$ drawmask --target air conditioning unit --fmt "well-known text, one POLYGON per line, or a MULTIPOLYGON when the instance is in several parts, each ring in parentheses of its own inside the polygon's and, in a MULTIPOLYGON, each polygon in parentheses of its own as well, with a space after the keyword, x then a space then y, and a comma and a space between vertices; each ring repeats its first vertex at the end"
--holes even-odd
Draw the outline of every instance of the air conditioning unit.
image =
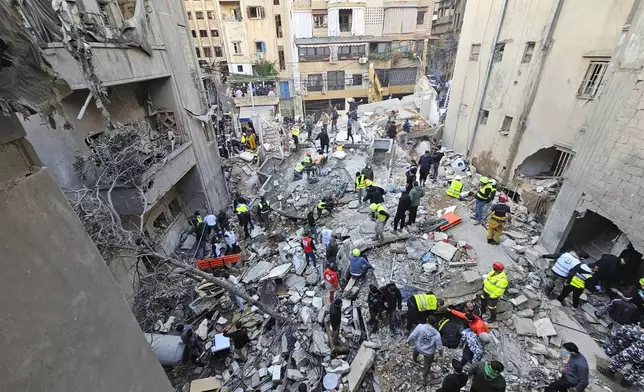
POLYGON ((361 57, 363 58, 359 58, 358 62, 360 63, 358 64, 366 64, 368 62, 368 58, 366 57, 361 57))

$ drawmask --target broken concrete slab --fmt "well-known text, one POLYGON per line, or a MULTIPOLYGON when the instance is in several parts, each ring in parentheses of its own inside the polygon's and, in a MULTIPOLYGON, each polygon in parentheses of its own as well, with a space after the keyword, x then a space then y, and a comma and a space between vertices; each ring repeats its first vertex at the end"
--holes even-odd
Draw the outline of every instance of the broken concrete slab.
POLYGON ((398 242, 390 244, 390 250, 392 253, 403 254, 407 254, 407 247, 405 243, 398 242))
POLYGON ((349 386, 349 392, 358 391, 364 377, 373 364, 375 359, 375 352, 373 349, 369 348, 362 344, 350 366, 350 371, 347 377, 349 386))
POLYGON ((289 298, 290 302, 294 304, 298 303, 301 299, 303 297, 297 293, 293 293, 289 298))
POLYGON ((216 377, 202 378, 204 379, 193 380, 190 385, 190 392, 205 392, 219 390, 221 387, 221 381, 216 377))
POLYGON ((537 336, 542 337, 547 337, 557 335, 557 333, 554 326, 549 318, 543 318, 534 322, 534 326, 536 331, 537 336))
POLYGON ((445 260, 451 261, 455 254, 457 250, 457 248, 448 243, 442 242, 437 242, 431 249, 431 253, 445 260))
POLYGON ((260 261, 248 270, 244 277, 243 277, 242 281, 247 284, 255 281, 269 273, 269 271, 273 268, 273 264, 265 261, 260 261))
POLYGON ((307 365, 308 361, 308 358, 304 349, 301 348, 294 351, 293 352, 292 358, 295 363, 297 368, 300 368, 307 365))
POLYGON ((462 274, 464 281, 469 284, 476 283, 482 280, 482 276, 477 272, 475 271, 463 271, 462 274))
POLYGON ((327 345, 326 340, 326 334, 322 331, 318 329, 314 329, 312 332, 312 337, 313 343, 311 349, 313 353, 318 355, 325 356, 331 354, 331 348, 327 345))
POLYGON ((504 228, 503 233, 505 235, 515 240, 518 239, 527 239, 528 237, 529 236, 525 233, 513 230, 505 230, 504 228))
POLYGON ((288 272, 291 268, 292 264, 288 263, 287 264, 283 264, 278 266, 271 269, 269 273, 261 278, 260 279, 259 281, 263 281, 268 279, 272 279, 283 278, 288 272))
POLYGON ((314 297, 313 299, 312 297, 312 306, 313 306, 317 309, 322 309, 324 304, 323 302, 324 302, 322 298, 318 297, 314 297))
POLYGON ((432 262, 428 262, 423 264, 422 263, 423 272, 429 274, 430 274, 438 270, 438 266, 437 263, 432 262))
POLYGON ((536 330, 533 323, 531 319, 527 318, 522 318, 518 317, 514 319, 514 326, 516 331, 518 335, 527 336, 536 336, 536 330))
POLYGON ((331 373, 340 374, 340 375, 345 374, 349 372, 351 368, 348 362, 338 359, 333 359, 329 365, 325 367, 325 369, 327 373, 331 373))
POLYGON ((280 381, 281 379, 281 366, 279 365, 275 365, 270 368, 270 369, 272 376, 272 381, 280 381))
POLYGON ((196 236, 193 234, 189 234, 182 244, 180 248, 182 250, 191 250, 194 246, 196 243, 196 236))
POLYGON ((532 318, 534 315, 534 311, 531 309, 524 309, 526 310, 522 310, 515 313, 518 317, 527 318, 532 318))
POLYGON ((300 381, 304 381, 305 377, 299 370, 295 369, 287 369, 286 374, 287 378, 291 380, 299 382, 300 381))
POLYGON ((284 283, 288 288, 297 290, 299 292, 303 291, 306 286, 306 281, 304 277, 297 275, 293 274, 288 276, 284 279, 284 283))
POLYGON ((525 295, 521 295, 517 297, 510 300, 509 302, 512 303, 513 306, 518 307, 522 305, 528 301, 528 299, 525 295))
POLYGON ((603 350, 578 322, 560 309, 554 309, 550 316, 552 320, 556 325, 558 334, 561 338, 563 342, 575 342, 580 349, 581 353, 586 357, 590 369, 595 369, 598 363, 609 363, 610 359, 606 355, 603 350))

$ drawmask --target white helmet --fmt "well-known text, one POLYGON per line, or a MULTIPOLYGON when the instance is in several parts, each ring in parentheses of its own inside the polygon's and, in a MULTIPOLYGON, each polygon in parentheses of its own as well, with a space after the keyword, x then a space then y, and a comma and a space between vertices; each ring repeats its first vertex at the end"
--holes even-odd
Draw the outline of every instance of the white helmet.
POLYGON ((457 175, 453 178, 456 180, 460 180, 459 181, 463 178, 462 177, 461 175, 457 175))
POLYGON ((491 179, 490 182, 493 186, 496 186, 497 185, 497 181, 495 179, 491 179))

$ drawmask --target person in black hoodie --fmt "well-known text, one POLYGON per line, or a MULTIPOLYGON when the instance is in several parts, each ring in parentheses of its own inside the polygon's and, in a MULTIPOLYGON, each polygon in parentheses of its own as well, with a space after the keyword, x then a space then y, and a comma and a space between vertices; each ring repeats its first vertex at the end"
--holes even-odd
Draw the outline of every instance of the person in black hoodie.
POLYGON ((382 288, 379 290, 376 285, 369 285, 369 292, 367 301, 370 317, 368 324, 373 326, 372 327, 371 333, 377 331, 378 323, 378 317, 384 309, 384 296, 382 288))
POLYGON ((436 182, 438 174, 438 170, 440 166, 440 163, 444 155, 444 153, 440 150, 440 146, 439 146, 437 151, 432 154, 431 159, 431 177, 434 182, 436 182))
POLYGON ((416 161, 412 160, 410 165, 405 173, 406 179, 406 187, 407 191, 410 191, 413 186, 413 184, 416 180, 417 170, 418 172, 418 167, 416 161))
POLYGON ((379 204, 384 202, 384 194, 386 193, 384 189, 375 185, 371 184, 367 188, 365 197, 363 198, 363 202, 369 201, 369 204, 374 203, 379 204))
POLYGON ((459 392, 467 383, 468 379, 468 375, 463 372, 463 367, 458 360, 452 358, 452 363, 453 373, 449 374, 443 381, 441 387, 436 392, 459 392))
POLYGON ((398 224, 400 221, 400 230, 402 231, 405 225, 406 213, 411 207, 411 199, 408 191, 406 189, 400 197, 397 209, 396 216, 395 214, 393 225, 394 231, 398 231, 398 224))
POLYGON ((451 349, 455 349, 459 346, 461 339, 461 329, 459 326, 460 322, 453 320, 449 318, 442 318, 437 324, 437 330, 441 333, 442 344, 446 347, 451 349))
POLYGON ((315 140, 320 140, 320 149, 324 151, 328 154, 329 146, 329 137, 325 129, 322 129, 322 130, 317 136, 315 140))
POLYGON ((334 342, 337 342, 339 334, 342 314, 342 299, 335 299, 335 301, 331 303, 329 311, 331 328, 332 328, 332 335, 334 342))
POLYGON ((394 283, 390 283, 385 286, 379 289, 383 294, 384 304, 384 309, 387 311, 390 331, 393 333, 395 332, 396 314, 397 310, 402 310, 402 296, 400 291, 394 283))

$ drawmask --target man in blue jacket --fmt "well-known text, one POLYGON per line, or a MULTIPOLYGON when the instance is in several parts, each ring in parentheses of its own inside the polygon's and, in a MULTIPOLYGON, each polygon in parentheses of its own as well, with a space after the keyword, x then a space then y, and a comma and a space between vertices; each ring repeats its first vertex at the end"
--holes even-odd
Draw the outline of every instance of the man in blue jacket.
POLYGON ((426 324, 419 324, 412 332, 407 339, 407 343, 414 343, 415 347, 413 357, 414 362, 416 362, 419 354, 422 354, 424 358, 423 375, 423 384, 426 385, 428 376, 430 372, 431 365, 437 352, 442 351, 443 349, 440 333, 433 327, 436 321, 435 317, 430 315, 427 318, 426 324))
POLYGON ((565 392, 570 391, 579 392, 583 392, 589 384, 589 367, 586 359, 579 351, 578 347, 573 342, 567 342, 562 345, 564 350, 571 356, 565 365, 560 378, 547 386, 544 392, 565 392))
POLYGON ((373 269, 375 267, 370 264, 366 258, 362 256, 359 249, 355 248, 352 252, 352 256, 350 256, 350 272, 351 276, 358 278, 363 277, 369 269, 373 269))

